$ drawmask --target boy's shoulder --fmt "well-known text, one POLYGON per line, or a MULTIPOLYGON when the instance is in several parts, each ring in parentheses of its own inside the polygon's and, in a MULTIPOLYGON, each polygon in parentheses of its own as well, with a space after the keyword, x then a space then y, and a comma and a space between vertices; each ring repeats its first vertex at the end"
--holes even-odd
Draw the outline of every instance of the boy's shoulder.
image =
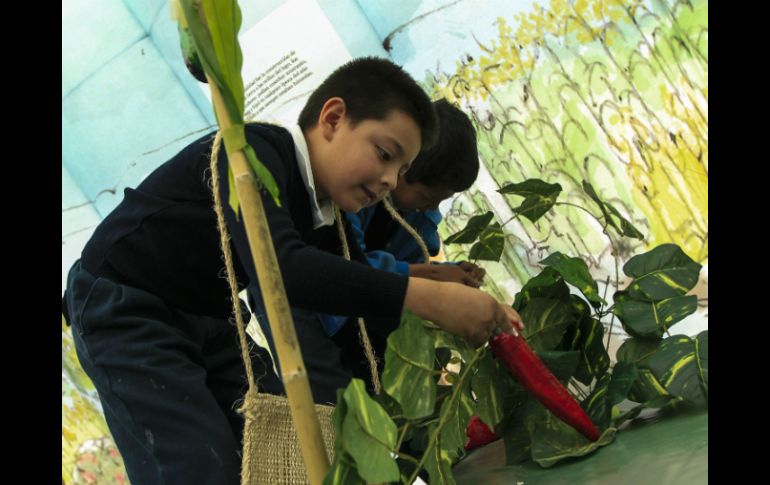
POLYGON ((262 140, 278 147, 282 147, 287 146, 293 149, 294 145, 292 136, 288 129, 282 126, 265 122, 254 122, 245 124, 245 133, 246 137, 249 142, 262 140))

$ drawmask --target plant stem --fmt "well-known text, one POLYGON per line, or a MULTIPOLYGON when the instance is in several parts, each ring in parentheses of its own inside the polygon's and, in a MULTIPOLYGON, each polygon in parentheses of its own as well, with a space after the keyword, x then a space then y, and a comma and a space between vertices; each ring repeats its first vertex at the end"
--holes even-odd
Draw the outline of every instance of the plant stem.
POLYGON ((408 431, 411 424, 411 423, 407 421, 405 425, 403 427, 402 432, 397 442, 397 444, 395 448, 395 453, 399 453, 398 449, 399 450, 408 431))
MULTIPOLYGON (((435 430, 429 439, 427 447, 408 482, 413 483, 424 464, 431 451, 433 446, 437 446, 438 437, 441 430, 447 422, 449 413, 440 416, 439 422, 435 430)), ((470 370, 486 350, 482 347, 476 351, 473 358, 463 370, 452 392, 448 408, 451 408, 452 401, 458 398, 462 391, 462 384, 468 375, 470 370)))

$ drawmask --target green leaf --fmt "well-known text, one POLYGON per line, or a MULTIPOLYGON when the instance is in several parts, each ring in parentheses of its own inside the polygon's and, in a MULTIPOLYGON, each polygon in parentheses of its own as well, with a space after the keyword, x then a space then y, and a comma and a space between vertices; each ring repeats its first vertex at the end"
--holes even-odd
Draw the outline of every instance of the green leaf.
MULTIPOLYGON (((179 0, 180 5, 187 23, 187 27, 179 27, 183 48, 187 43, 187 52, 195 52, 199 63, 220 89, 223 100, 232 125, 243 125, 244 98, 244 89, 241 75, 242 55, 237 35, 241 22, 241 13, 237 3, 233 0, 202 0, 199 7, 191 0, 179 0), (203 23, 198 12, 198 8, 203 8, 208 28, 203 23)), ((278 196, 278 187, 272 175, 257 158, 252 148, 248 145, 242 149, 260 184, 268 190, 277 205, 281 205, 278 196)), ((231 179, 230 181, 231 196, 229 202, 237 216, 239 203, 231 179)), ((221 126, 223 120, 217 120, 221 126)))
POLYGON ((178 27, 178 31, 180 38, 180 46, 184 62, 189 72, 200 82, 207 83, 204 70, 193 43, 193 40, 188 28, 179 23, 178 27))
POLYGON ((337 403, 335 406, 332 416, 332 421, 335 432, 335 454, 341 453, 344 448, 343 441, 343 426, 344 420, 347 414, 347 406, 344 397, 344 389, 338 387, 337 392, 337 403))
POLYGON ((681 398, 669 395, 667 396, 659 396, 643 403, 638 404, 627 410, 621 411, 619 406, 614 406, 613 409, 612 426, 618 428, 626 421, 637 417, 643 409, 652 408, 663 408, 677 402, 681 401, 681 398))
POLYGON ((612 370, 611 379, 609 384, 608 397, 610 404, 614 405, 619 403, 626 399, 634 381, 636 380, 638 373, 636 366, 634 364, 624 363, 616 363, 612 370))
POLYGON ((596 384, 593 390, 589 395, 581 404, 591 419, 592 422, 600 428, 606 428, 610 422, 611 416, 611 407, 608 403, 608 391, 611 378, 611 374, 606 373, 596 384))
POLYGON ((704 331, 699 333, 695 340, 697 364, 701 383, 702 382, 704 394, 708 396, 708 331, 704 331))
POLYGON ((611 374, 607 373, 600 379, 594 389, 582 404, 589 416, 596 425, 601 428, 606 428, 611 425, 612 411, 613 407, 626 399, 632 386, 638 375, 637 369, 634 364, 624 363, 618 363, 613 369, 611 374))
POLYGON ((444 242, 446 244, 465 244, 474 242, 488 225, 493 218, 493 213, 489 211, 484 214, 471 217, 467 223, 465 228, 458 232, 448 237, 444 242))
POLYGON ((511 412, 511 416, 506 420, 502 432, 506 455, 506 464, 508 466, 517 464, 528 459, 531 447, 531 438, 527 426, 527 421, 534 418, 537 413, 539 416, 538 405, 535 399, 527 395, 522 395, 522 400, 520 405, 511 412))
POLYGON ((501 227, 499 223, 495 222, 484 229, 480 236, 478 241, 472 246, 469 252, 469 259, 476 260, 499 261, 504 248, 504 235, 501 227))
POLYGON ((323 481, 323 485, 365 485, 366 481, 359 476, 353 460, 347 455, 341 452, 335 454, 334 460, 326 474, 323 481))
POLYGON ((632 299, 657 301, 682 296, 689 292, 697 283, 702 266, 691 259, 676 244, 662 244, 645 253, 632 257, 623 267, 624 273, 634 279, 626 290, 632 299))
POLYGON ((642 367, 638 367, 638 377, 631 389, 628 396, 630 400, 641 403, 664 397, 671 395, 659 381, 650 370, 642 367))
POLYGON ((399 327, 388 336, 385 354, 385 364, 382 376, 382 384, 386 393, 392 397, 401 405, 405 418, 416 419, 429 415, 434 411, 436 395, 436 377, 434 373, 434 332, 425 327, 421 319, 410 312, 405 310, 399 327))
POLYGON ((580 290, 595 308, 599 308, 601 305, 607 303, 599 296, 597 282, 591 277, 586 262, 581 258, 576 257, 570 258, 557 251, 540 262, 542 264, 552 267, 561 274, 565 281, 580 290))
POLYGON ((525 197, 525 199, 519 207, 514 209, 514 212, 522 215, 534 223, 544 214, 553 207, 559 194, 563 191, 559 183, 550 184, 538 179, 528 179, 521 183, 515 184, 509 184, 498 190, 499 193, 504 194, 516 195, 525 197))
POLYGON ((449 349, 457 352, 463 361, 470 362, 473 358, 475 351, 466 340, 462 338, 439 329, 431 329, 429 331, 434 341, 434 345, 436 349, 449 349))
POLYGON ((683 335, 677 335, 664 339, 657 351, 645 361, 644 368, 649 369, 660 384, 672 395, 682 397, 687 404, 700 408, 707 406, 708 378, 707 373, 708 343, 708 334, 705 330, 694 339, 683 335))
POLYGON ((569 299, 558 300, 543 298, 533 298, 521 312, 522 320, 527 323, 522 334, 534 351, 553 350, 559 345, 568 326, 576 322, 576 317, 572 309, 569 299))
POLYGON ((493 357, 491 352, 487 351, 484 356, 479 360, 477 373, 472 376, 472 388, 477 400, 477 414, 492 430, 503 419, 503 396, 499 384, 499 376, 501 371, 497 367, 497 361, 493 357))
POLYGON ((563 339, 561 343, 556 349, 563 350, 578 350, 580 347, 580 337, 581 339, 580 331, 579 322, 571 325, 566 329, 563 339))
POLYGON ((385 392, 381 392, 379 395, 371 396, 386 412, 390 417, 396 416, 393 420, 397 427, 403 426, 407 420, 403 416, 403 412, 397 401, 396 401, 385 392))
POLYGON ((554 269, 550 267, 546 267, 543 271, 536 276, 530 279, 515 296, 513 307, 520 313, 532 298, 546 298, 558 300, 566 299, 570 293, 569 289, 562 276, 554 269))
POLYGON ((475 405, 470 390, 470 382, 466 379, 459 387, 453 386, 453 394, 457 394, 457 396, 450 396, 441 404, 440 414, 441 418, 445 420, 445 424, 441 429, 439 436, 439 446, 451 454, 461 452, 464 448, 465 443, 467 439, 466 430, 468 423, 475 412, 475 405))
POLYGON ((618 211, 608 203, 601 200, 592 185, 586 181, 583 181, 583 189, 593 201, 597 203, 608 225, 612 227, 621 235, 642 240, 643 236, 629 221, 622 217, 618 211), (618 218, 617 222, 613 217, 618 218))
POLYGON ((623 235, 628 237, 643 240, 645 236, 633 226, 627 219, 623 218, 621 214, 610 204, 606 204, 607 210, 613 215, 619 219, 620 227, 619 232, 623 235))
POLYGON ((660 338, 642 338, 637 337, 626 339, 617 351, 617 362, 631 363, 637 365, 643 364, 649 357, 655 353, 662 342, 660 338))
POLYGON ((400 475, 397 464, 390 454, 395 449, 397 438, 397 428, 384 409, 369 396, 363 383, 360 379, 354 378, 345 390, 343 395, 348 409, 343 422, 342 431, 343 445, 345 450, 355 461, 359 475, 369 483, 379 483, 397 481, 400 475))
POLYGON ((661 337, 672 326, 697 310, 697 297, 693 295, 671 298, 654 302, 632 299, 626 291, 617 291, 614 296, 615 307, 613 311, 619 318, 626 332, 635 337, 661 337))
MULTIPOLYGON (((453 462, 458 455, 456 452, 449 451, 440 446, 433 446, 429 452, 428 457, 425 463, 425 467, 430 477, 429 484, 453 485, 456 483, 454 479, 451 467, 453 462)), ((429 436, 432 436, 437 426, 435 423, 428 427, 429 436)))
POLYGON ((612 442, 617 430, 613 428, 607 428, 596 442, 592 442, 541 406, 541 410, 535 417, 533 421, 534 425, 530 427, 531 447, 531 455, 533 460, 541 466, 545 468, 551 467, 559 461, 565 458, 583 456, 592 452, 599 448, 612 442))
POLYGON ((241 123, 243 118, 244 104, 244 89, 241 75, 242 55, 237 35, 241 22, 241 12, 236 0, 201 0, 201 4, 204 10, 213 49, 219 64, 222 81, 223 97, 234 123, 241 123))
POLYGON ((554 351, 543 351, 537 352, 537 355, 549 369, 559 381, 564 382, 570 379, 573 375, 580 359, 580 351, 554 351))
POLYGON ((240 26, 241 16, 237 3, 233 0, 202 0, 200 7, 192 5, 197 2, 187 0, 180 0, 189 32, 203 68, 220 88, 225 107, 234 124, 243 124, 243 84, 240 76, 241 60, 240 46, 237 40, 237 33, 240 26), (204 8, 208 28, 202 23, 197 8, 204 8))
POLYGON ((244 152, 249 163, 252 168, 259 183, 263 188, 267 189, 268 193, 272 196, 273 200, 278 207, 281 207, 281 202, 279 198, 279 188, 272 174, 257 157, 256 154, 251 146, 247 144, 243 149, 244 152))
POLYGON ((224 88, 226 86, 210 35, 200 18, 198 11, 198 7, 193 0, 179 0, 178 3, 182 9, 187 25, 187 30, 195 51, 205 71, 219 86, 224 88))
POLYGON ((604 345, 603 340, 604 329, 602 323, 598 320, 591 317, 587 311, 581 315, 579 323, 579 347, 581 358, 576 374, 576 378, 585 385, 590 385, 594 377, 598 379, 602 377, 608 369, 610 362, 610 357, 604 345))

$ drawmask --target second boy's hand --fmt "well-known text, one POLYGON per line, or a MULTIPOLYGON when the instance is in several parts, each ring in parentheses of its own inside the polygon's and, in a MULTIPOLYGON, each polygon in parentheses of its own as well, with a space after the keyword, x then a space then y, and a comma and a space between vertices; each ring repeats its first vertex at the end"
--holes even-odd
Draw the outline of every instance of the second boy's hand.
POLYGON ((451 282, 463 284, 471 287, 478 288, 481 284, 481 279, 478 278, 478 274, 468 270, 460 265, 450 264, 443 264, 419 263, 419 264, 409 264, 409 272, 410 276, 444 282, 451 282))

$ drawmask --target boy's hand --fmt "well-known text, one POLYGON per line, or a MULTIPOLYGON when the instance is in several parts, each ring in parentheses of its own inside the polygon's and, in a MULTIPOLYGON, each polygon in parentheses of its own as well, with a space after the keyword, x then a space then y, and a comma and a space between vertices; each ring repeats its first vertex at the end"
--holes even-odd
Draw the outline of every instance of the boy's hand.
POLYGON ((462 261, 457 265, 464 271, 469 274, 471 278, 480 283, 483 282, 486 273, 485 269, 484 269, 474 264, 466 261, 462 261))
POLYGON ((497 327, 508 333, 514 333, 514 326, 519 332, 523 327, 523 323, 519 314, 510 306, 501 304, 489 295, 479 290, 455 283, 439 283, 438 291, 430 295, 432 304, 428 314, 422 317, 432 321, 448 332, 464 338, 476 347, 482 345, 490 339, 497 327))
POLYGON ((525 327, 519 314, 509 305, 501 304, 489 295, 477 289, 453 282, 438 282, 410 276, 404 306, 421 318, 432 321, 444 330, 467 340, 474 346, 480 346, 490 339, 497 327, 508 333, 520 331, 525 327))
MULTIPOLYGON (((477 289, 481 285, 481 280, 476 277, 477 273, 464 269, 461 265, 447 264, 409 264, 410 276, 429 279, 436 281, 460 283, 477 289)), ((484 277, 482 272, 481 278, 484 277)))

